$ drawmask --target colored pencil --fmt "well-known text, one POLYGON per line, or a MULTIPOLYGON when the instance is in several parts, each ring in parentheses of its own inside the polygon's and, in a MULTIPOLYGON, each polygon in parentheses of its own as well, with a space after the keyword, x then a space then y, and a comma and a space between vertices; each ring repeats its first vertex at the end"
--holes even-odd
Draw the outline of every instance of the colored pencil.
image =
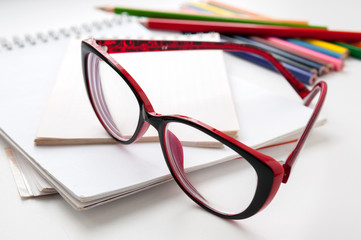
MULTIPOLYGON (((308 60, 281 50, 268 45, 262 43, 255 40, 244 37, 238 36, 231 36, 233 37, 228 37, 229 42, 230 41, 242 43, 246 43, 254 45, 264 50, 269 52, 278 60, 292 65, 302 69, 309 72, 318 74, 319 75, 324 74, 325 68, 323 65, 308 60)), ((224 36, 221 37, 224 38, 224 36)))
MULTIPOLYGON (((281 62, 282 65, 288 70, 300 81, 304 83, 309 85, 313 85, 316 81, 317 80, 317 76, 315 73, 311 73, 298 68, 286 63, 281 62)), ((231 54, 246 60, 273 71, 278 72, 271 63, 267 62, 269 61, 260 56, 254 54, 242 52, 232 52, 231 54)))
MULTIPOLYGON (((194 3, 190 3, 189 5, 197 7, 199 9, 203 9, 220 16, 222 16, 237 17, 237 14, 215 6, 209 5, 207 3, 201 2, 192 2, 194 3)), ((246 16, 251 18, 253 18, 250 16, 246 16)))
MULTIPOLYGON (((279 49, 290 53, 295 55, 309 60, 313 62, 316 62, 324 66, 326 71, 326 73, 333 70, 334 68, 334 66, 330 63, 313 57, 306 54, 302 52, 297 51, 293 49, 291 49, 285 46, 268 40, 263 38, 258 38, 257 41, 259 41, 263 43, 279 49)), ((252 37, 253 40, 256 37, 252 37)))
POLYGON ((361 47, 361 42, 354 42, 356 43, 351 43, 351 45, 353 45, 357 47, 361 47))
POLYGON ((349 51, 351 56, 353 56, 353 57, 361 59, 361 48, 353 45, 340 42, 335 42, 335 44, 336 44, 343 47, 347 48, 349 51))
POLYGON ((182 4, 181 11, 184 11, 190 13, 197 13, 195 14, 202 13, 211 14, 211 12, 207 10, 200 8, 199 7, 188 4, 184 4, 183 6, 182 4))
POLYGON ((307 25, 308 25, 308 21, 304 21, 285 19, 279 19, 268 17, 258 14, 241 9, 235 8, 225 4, 219 3, 212 1, 208 1, 210 2, 197 2, 186 4, 185 6, 204 12, 206 11, 214 14, 222 16, 227 16, 240 17, 242 16, 250 19, 267 20, 265 21, 270 20, 279 22, 292 23, 307 25))
POLYGON ((319 59, 323 61, 331 63, 336 71, 341 71, 344 65, 343 60, 332 57, 315 51, 308 49, 281 39, 273 37, 271 37, 265 38, 270 41, 286 47, 293 50, 298 51, 312 57, 316 59, 319 59))
POLYGON ((198 14, 179 12, 162 11, 154 10, 142 9, 130 8, 118 7, 107 6, 103 7, 98 7, 99 10, 101 10, 118 14, 122 14, 125 13, 134 16, 169 19, 193 20, 204 21, 217 22, 240 23, 260 24, 265 25, 272 25, 283 26, 296 27, 321 29, 325 29, 325 27, 309 25, 294 23, 280 22, 272 20, 266 20, 250 19, 238 17, 229 17, 210 15, 202 14, 198 14))
MULTIPOLYGON (((268 17, 264 15, 262 15, 258 13, 252 12, 248 10, 243 9, 236 7, 223 3, 211 0, 207 2, 208 4, 216 7, 221 8, 228 11, 238 14, 252 16, 267 19, 271 19, 275 20, 274 18, 268 17)), ((277 19, 277 20, 281 21, 298 23, 300 24, 304 24, 308 25, 308 22, 306 21, 293 20, 277 19)))
POLYGON ((283 66, 293 74, 296 78, 298 80, 308 85, 313 85, 316 83, 317 79, 318 78, 316 73, 312 73, 299 68, 293 65, 283 62, 281 62, 283 66))
POLYGON ((344 59, 347 57, 346 54, 342 54, 338 52, 332 51, 326 48, 315 45, 305 41, 299 39, 289 38, 290 39, 285 39, 290 42, 306 48, 322 53, 336 58, 344 59))
POLYGON ((361 41, 361 32, 351 32, 331 31, 323 29, 304 28, 281 26, 276 26, 257 24, 233 23, 228 22, 206 21, 183 20, 175 19, 147 18, 149 19, 143 19, 142 24, 152 29, 171 30, 187 32, 218 32, 224 34, 249 35, 256 36, 272 36, 289 38, 289 37, 312 38, 335 41, 361 41))
MULTIPOLYGON (((303 69, 304 66, 300 67, 294 64, 295 62, 291 60, 278 55, 273 53, 271 53, 273 57, 282 63, 282 65, 292 73, 300 81, 309 85, 312 85, 317 79, 317 70, 312 71, 309 69, 303 69)), ((243 58, 250 61, 267 68, 273 70, 275 70, 271 64, 267 60, 262 57, 258 56, 259 55, 249 54, 253 56, 249 56, 247 55, 243 58)), ((222 35, 222 40, 238 43, 244 43, 260 47, 252 40, 238 36, 231 37, 222 35)), ((232 54, 240 57, 245 54, 237 52, 232 52, 232 54)))
POLYGON ((321 63, 314 61, 310 60, 309 58, 305 58, 296 54, 294 54, 290 52, 276 46, 271 42, 263 38, 257 37, 251 37, 251 39, 259 43, 264 45, 265 47, 267 46, 269 50, 267 51, 272 51, 282 53, 282 56, 292 59, 295 61, 299 62, 304 65, 317 69, 318 76, 321 76, 328 73, 330 70, 328 67, 321 63))
MULTIPOLYGON (((251 16, 262 17, 266 17, 266 16, 253 12, 243 9, 229 5, 227 5, 227 4, 215 1, 208 1, 207 3, 210 5, 222 8, 229 11, 233 12, 237 14, 242 14, 251 16)), ((307 22, 304 24, 308 24, 307 22)), ((269 17, 268 19, 270 19, 269 17)))
POLYGON ((303 70, 310 73, 318 75, 318 73, 317 69, 306 66, 292 60, 276 54, 272 54, 276 59, 284 63, 286 63, 293 66, 303 70))
POLYGON ((344 54, 348 55, 349 54, 349 50, 346 48, 333 43, 328 42, 317 39, 306 39, 304 40, 312 44, 329 49, 333 51, 335 51, 344 54))

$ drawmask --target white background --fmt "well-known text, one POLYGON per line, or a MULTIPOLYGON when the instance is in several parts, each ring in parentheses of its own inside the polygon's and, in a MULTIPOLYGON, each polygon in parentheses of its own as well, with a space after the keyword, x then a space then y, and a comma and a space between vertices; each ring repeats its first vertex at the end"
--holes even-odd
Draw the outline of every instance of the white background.
MULTIPOLYGON (((78 212, 71 208, 59 195, 23 200, 19 196, 7 160, 0 158, 0 239, 174 239, 361 239, 361 189, 360 125, 361 121, 361 61, 356 59, 348 59, 342 72, 329 74, 323 78, 328 84, 329 90, 323 112, 328 117, 328 123, 314 132, 299 158, 287 185, 283 184, 272 203, 263 211, 249 219, 238 221, 228 221, 214 216, 196 206, 172 181, 168 183, 87 211, 78 212)), ((43 30, 53 29, 104 17, 104 13, 93 10, 93 6, 112 2, 92 1, 8 1, 0 0, 0 36, 22 35, 43 30)), ((328 1, 289 1, 283 0, 265 1, 245 0, 241 2, 235 1, 226 1, 244 8, 275 17, 310 20, 311 24, 328 26, 335 29, 361 31, 361 18, 359 11, 361 4, 357 1, 344 1, 340 4, 333 4, 328 1)), ((178 9, 182 1, 117 1, 117 5, 122 5, 166 9, 178 9)), ((237 68, 237 59, 226 58, 229 69, 233 74, 243 74, 237 68)), ((246 75, 257 82, 259 73, 246 75)), ((268 84, 268 87, 284 91, 276 85, 268 84)), ((0 79, 1 84, 6 84, 5 79, 0 79)))

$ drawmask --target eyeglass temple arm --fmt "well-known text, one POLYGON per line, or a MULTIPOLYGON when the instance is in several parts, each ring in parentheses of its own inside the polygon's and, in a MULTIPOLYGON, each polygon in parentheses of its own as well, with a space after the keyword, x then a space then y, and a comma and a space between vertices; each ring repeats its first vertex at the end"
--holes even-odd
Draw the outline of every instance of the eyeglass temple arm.
POLYGON ((299 139, 295 148, 289 156, 283 166, 284 170, 284 176, 282 182, 285 183, 288 181, 292 167, 308 136, 315 123, 320 112, 325 99, 327 90, 327 86, 325 82, 321 81, 320 80, 313 88, 310 92, 304 99, 304 104, 305 106, 309 106, 310 104, 314 99, 317 95, 319 93, 318 101, 317 102, 313 112, 309 120, 303 133, 299 139))
POLYGON ((252 46, 247 44, 241 44, 225 42, 204 42, 182 41, 160 41, 138 40, 96 40, 97 44, 104 47, 108 53, 138 52, 157 51, 184 50, 216 50, 233 51, 246 52, 256 54, 261 56, 268 60, 286 79, 300 97, 304 99, 310 92, 305 85, 297 80, 289 71, 284 68, 282 64, 275 59, 271 54, 257 47, 252 46))

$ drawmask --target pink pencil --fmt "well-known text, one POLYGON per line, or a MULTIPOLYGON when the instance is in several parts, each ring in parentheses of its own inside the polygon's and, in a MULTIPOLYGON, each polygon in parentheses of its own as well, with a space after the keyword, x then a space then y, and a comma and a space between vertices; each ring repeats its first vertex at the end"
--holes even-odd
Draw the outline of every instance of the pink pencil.
POLYGON ((342 70, 344 64, 343 60, 312 50, 295 44, 289 42, 275 37, 267 37, 266 39, 270 41, 294 50, 308 55, 321 60, 331 63, 334 67, 335 70, 338 71, 342 70))

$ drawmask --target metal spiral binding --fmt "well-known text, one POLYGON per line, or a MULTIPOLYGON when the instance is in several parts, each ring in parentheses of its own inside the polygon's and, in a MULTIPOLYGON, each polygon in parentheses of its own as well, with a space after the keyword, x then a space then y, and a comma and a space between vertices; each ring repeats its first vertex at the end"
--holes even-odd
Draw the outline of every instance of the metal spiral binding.
MULTIPOLYGON (((122 15, 117 15, 110 19, 104 19, 100 21, 96 21, 89 23, 85 23, 78 26, 71 26, 67 28, 62 28, 55 30, 50 30, 44 33, 40 32, 33 34, 26 34, 22 37, 16 36, 11 37, 13 38, 0 38, 0 53, 6 51, 10 51, 14 49, 19 49, 46 43, 56 41, 67 38, 73 37, 77 37, 81 36, 85 38, 93 37, 92 35, 102 30, 109 29, 118 25, 119 26, 125 23, 140 20, 136 17, 124 14, 120 14, 122 15)), ((177 40, 192 40, 193 36, 196 36, 196 40, 201 40, 203 37, 203 34, 190 34, 188 35, 173 35, 169 38, 173 40, 175 36, 177 40)), ((167 40, 167 36, 147 36, 146 39, 161 40, 167 40)), ((219 37, 219 34, 213 33, 214 37, 219 37)), ((205 34, 204 36, 209 39, 210 34, 205 34)), ((141 39, 146 36, 136 36, 141 39)), ((105 37, 110 37, 108 36, 102 36, 105 37)))
POLYGON ((130 21, 129 16, 120 15, 114 17, 110 19, 105 19, 100 21, 96 21, 89 24, 84 24, 77 26, 72 26, 68 28, 63 28, 56 30, 50 30, 46 32, 40 32, 33 34, 27 34, 21 37, 19 36, 14 36, 10 38, 0 38, 0 52, 4 51, 8 51, 19 48, 22 48, 52 41, 56 41, 60 39, 67 38, 75 36, 91 36, 91 34, 95 32, 106 28, 110 28, 116 25, 120 25, 125 21, 130 21))

